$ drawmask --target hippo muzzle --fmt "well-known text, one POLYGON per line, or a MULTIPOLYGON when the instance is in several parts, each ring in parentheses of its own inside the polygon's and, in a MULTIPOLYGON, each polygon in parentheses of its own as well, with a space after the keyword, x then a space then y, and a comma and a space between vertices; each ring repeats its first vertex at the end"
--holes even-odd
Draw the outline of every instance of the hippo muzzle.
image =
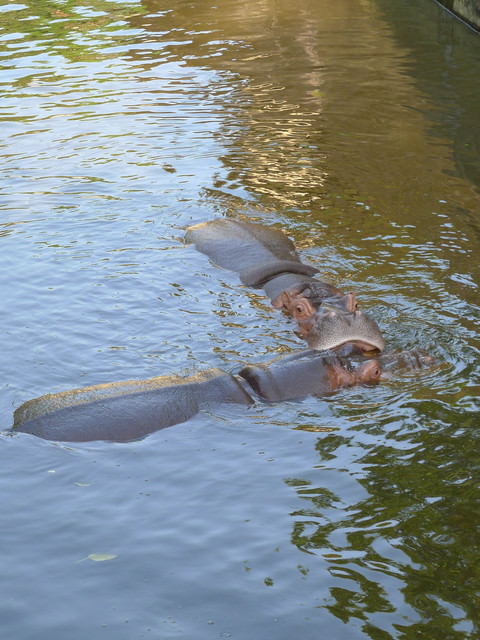
POLYGON ((385 347, 385 343, 377 323, 367 314, 359 310, 348 312, 336 307, 326 307, 316 312, 310 319, 298 320, 299 335, 306 340, 309 347, 316 350, 335 350, 347 344, 353 344, 365 352, 377 350, 382 352, 385 347))

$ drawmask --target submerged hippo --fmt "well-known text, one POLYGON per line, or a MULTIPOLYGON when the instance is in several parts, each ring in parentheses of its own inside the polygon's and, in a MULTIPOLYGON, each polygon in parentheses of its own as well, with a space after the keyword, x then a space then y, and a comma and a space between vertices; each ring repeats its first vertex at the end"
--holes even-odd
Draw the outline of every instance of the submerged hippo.
POLYGON ((299 326, 298 335, 305 337, 309 347, 320 350, 335 349, 348 342, 366 351, 375 350, 383 351, 385 344, 378 326, 370 317, 358 311, 357 297, 352 292, 345 294, 333 285, 313 277, 318 270, 300 262, 292 241, 282 232, 272 227, 254 223, 228 219, 217 219, 190 227, 185 236, 186 241, 194 244, 197 249, 210 257, 216 264, 237 272, 245 286, 262 287, 275 307, 294 317, 299 326), (322 315, 326 308, 328 316, 322 315))
POLYGON ((219 369, 213 369, 187 378, 172 376, 162 376, 149 379, 103 384, 43 396, 26 402, 14 412, 13 430, 26 432, 49 440, 70 441, 81 441, 104 440, 123 442, 139 439, 158 430, 187 420, 210 404, 227 403, 250 404, 254 401, 243 388, 238 379, 219 369))
POLYGON ((293 287, 284 291, 281 296, 277 306, 293 317, 297 321, 309 319, 322 307, 334 307, 344 311, 352 313, 358 309, 358 305, 355 294, 351 292, 344 294, 340 292, 330 296, 319 297, 318 295, 312 293, 312 288, 310 284, 308 286, 302 287, 293 287))
POLYGON ((356 369, 346 365, 333 355, 324 355, 310 351, 306 352, 292 359, 287 358, 267 364, 249 365, 243 368, 239 373, 248 383, 255 393, 263 399, 272 402, 298 399, 307 395, 321 396, 343 387, 349 387, 360 384, 372 385, 379 382, 381 374, 381 369, 377 360, 370 360, 362 364, 356 369))
POLYGON ((317 272, 314 268, 302 264, 297 254, 294 244, 282 231, 265 225, 230 219, 215 219, 208 222, 201 223, 188 228, 185 237, 185 242, 194 244, 197 250, 207 255, 215 264, 240 274, 244 273, 245 284, 250 284, 251 280, 260 281, 265 278, 273 277, 271 270, 277 273, 287 271, 288 265, 293 269, 307 268, 309 274, 317 272), (279 271, 273 265, 283 263, 279 271), (261 274, 264 267, 266 272, 261 274))
POLYGON ((185 421, 207 407, 224 403, 251 404, 255 401, 251 394, 272 402, 304 398, 308 395, 325 395, 340 388, 361 384, 375 384, 380 379, 380 367, 376 361, 368 361, 356 370, 346 366, 337 357, 308 352, 305 356, 278 360, 271 364, 245 367, 235 376, 218 369, 213 369, 187 378, 164 376, 144 380, 104 384, 43 396, 26 402, 15 411, 13 430, 29 433, 50 440, 77 442, 99 440, 122 442, 140 439, 153 432, 185 421))
POLYGON ((277 308, 281 307, 279 296, 286 290, 296 287, 303 288, 312 283, 312 287, 324 287, 325 297, 331 297, 337 294, 344 295, 337 289, 327 283, 311 278, 319 272, 315 267, 302 263, 299 258, 293 243, 282 231, 262 224, 230 219, 215 219, 188 228, 185 237, 185 242, 194 244, 197 250, 207 255, 215 264, 238 273, 243 284, 253 288, 263 288, 277 308))

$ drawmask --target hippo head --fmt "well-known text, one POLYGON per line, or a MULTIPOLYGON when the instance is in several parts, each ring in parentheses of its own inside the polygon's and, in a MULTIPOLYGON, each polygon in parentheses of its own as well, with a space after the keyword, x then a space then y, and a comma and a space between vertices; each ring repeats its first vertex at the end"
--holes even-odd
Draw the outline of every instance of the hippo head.
POLYGON ((352 312, 336 307, 329 307, 325 306, 308 319, 298 319, 299 330, 298 335, 306 340, 310 348, 317 350, 335 350, 347 344, 356 346, 363 352, 376 350, 383 351, 385 342, 375 321, 362 311, 356 310, 352 312))
POLYGON ((282 308, 285 313, 293 316, 297 321, 306 319, 313 316, 323 303, 324 306, 339 308, 344 311, 351 312, 355 311, 358 307, 358 305, 355 294, 351 292, 344 294, 340 292, 337 294, 332 294, 327 297, 321 298, 310 297, 308 293, 294 291, 292 287, 292 290, 287 290, 282 293, 280 298, 280 302, 276 307, 282 308))

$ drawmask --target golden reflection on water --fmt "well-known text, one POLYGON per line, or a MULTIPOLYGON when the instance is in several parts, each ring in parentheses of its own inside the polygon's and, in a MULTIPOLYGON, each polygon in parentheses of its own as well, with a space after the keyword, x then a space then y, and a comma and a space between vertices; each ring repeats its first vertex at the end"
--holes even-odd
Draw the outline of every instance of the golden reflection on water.
MULTIPOLYGON (((479 203, 478 187, 459 175, 448 129, 440 123, 450 117, 448 104, 441 104, 411 75, 415 64, 410 48, 396 37, 376 2, 345 0, 333 4, 326 2, 241 2, 199 7, 180 4, 177 12, 155 14, 163 4, 151 0, 144 3, 149 12, 148 18, 132 17, 132 25, 184 34, 170 50, 192 66, 202 65, 231 75, 231 93, 228 99, 219 94, 219 106, 226 111, 219 131, 215 133, 226 149, 221 159, 225 170, 219 173, 213 187, 219 192, 248 192, 263 208, 286 212, 293 222, 327 225, 339 245, 359 247, 372 258, 370 266, 380 275, 411 253, 411 243, 435 243, 458 264, 459 273, 467 272, 468 260, 461 251, 452 252, 443 240, 449 234, 456 248, 463 243, 467 221, 462 212, 475 210, 479 203), (385 248, 385 260, 375 261, 376 251, 385 248), (186 40, 186 24, 194 25, 186 40)), ((466 257, 479 247, 463 247, 466 257)), ((433 60, 431 74, 437 74, 433 60)))

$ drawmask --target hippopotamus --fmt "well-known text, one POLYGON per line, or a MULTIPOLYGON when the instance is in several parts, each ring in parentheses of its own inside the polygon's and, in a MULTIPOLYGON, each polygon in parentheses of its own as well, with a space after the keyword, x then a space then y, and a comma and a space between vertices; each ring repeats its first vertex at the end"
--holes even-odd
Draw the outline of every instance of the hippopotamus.
POLYGON ((302 264, 298 256, 293 242, 281 231, 272 227, 240 220, 226 219, 215 219, 189 227, 186 232, 185 241, 194 244, 197 250, 205 254, 219 266, 234 271, 239 274, 245 273, 245 279, 261 280, 262 274, 257 268, 267 265, 267 272, 274 263, 284 263, 285 271, 289 262, 291 268, 302 268, 302 264))
POLYGON ((289 312, 289 306, 282 297, 282 293, 288 290, 293 296, 295 291, 299 294, 304 291, 303 297, 309 297, 307 291, 311 292, 311 302, 318 307, 322 299, 342 298, 344 294, 339 289, 328 283, 312 277, 319 272, 316 267, 302 263, 299 258, 293 242, 280 230, 262 224, 230 219, 216 219, 187 228, 184 241, 194 244, 197 250, 207 255, 215 264, 238 273, 241 281, 245 286, 263 289, 270 298, 274 307, 289 312))
POLYGON ((219 369, 211 369, 189 377, 168 376, 98 385, 43 396, 26 402, 14 412, 13 431, 28 433, 49 440, 76 442, 99 440, 125 442, 140 439, 155 431, 186 421, 202 409, 224 403, 234 403, 248 406, 254 402, 255 397, 272 402, 299 399, 311 394, 320 396, 331 393, 340 388, 361 384, 376 384, 379 380, 381 371, 377 361, 373 360, 363 363, 357 370, 347 365, 335 356, 310 352, 301 357, 287 358, 272 363, 247 366, 234 375, 219 369))
POLYGON ((318 350, 336 349, 349 342, 363 351, 377 350, 382 351, 385 345, 378 326, 373 319, 359 310, 354 292, 344 293, 334 285, 313 277, 318 272, 317 268, 301 263, 292 241, 281 231, 261 224, 229 219, 216 219, 190 227, 186 233, 185 240, 210 257, 216 264, 237 272, 243 284, 256 288, 263 288, 275 307, 294 317, 298 324, 298 335, 305 338, 310 347, 318 350))
MULTIPOLYGON (((358 309, 358 305, 355 294, 351 292, 343 294, 339 291, 334 295, 321 297, 314 292, 321 288, 313 287, 310 283, 309 285, 292 287, 282 292, 277 304, 277 308, 284 310, 287 314, 293 316, 298 321, 310 318, 323 306, 335 307, 347 312, 352 313, 358 309)), ((315 281, 321 285, 326 284, 319 281, 315 281)), ((323 286, 320 290, 325 291, 323 286)))
POLYGON ((332 354, 327 355, 312 351, 306 351, 291 358, 285 358, 266 364, 249 365, 239 370, 239 375, 246 380, 255 393, 264 400, 275 402, 297 399, 309 395, 320 396, 328 394, 335 390, 360 384, 371 385, 379 382, 381 374, 381 369, 377 360, 373 359, 365 362, 355 369, 340 360, 332 354))
POLYGON ((185 378, 178 376, 163 376, 147 379, 103 384, 46 395, 27 401, 14 412, 13 430, 26 432, 50 440, 79 442, 83 441, 104 440, 123 442, 140 439, 157 430, 186 421, 208 405, 218 403, 234 403, 248 405, 254 401, 240 383, 238 379, 219 369, 213 369, 185 378))

